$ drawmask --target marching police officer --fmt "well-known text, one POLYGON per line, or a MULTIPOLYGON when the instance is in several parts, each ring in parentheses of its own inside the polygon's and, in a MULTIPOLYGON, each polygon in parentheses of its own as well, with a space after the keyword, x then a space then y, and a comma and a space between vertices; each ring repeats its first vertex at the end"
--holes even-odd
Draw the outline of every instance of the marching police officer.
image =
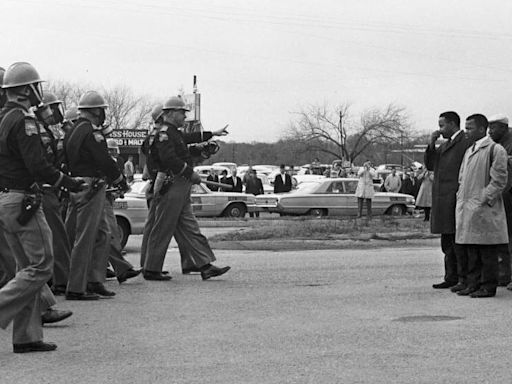
POLYGON ((143 275, 146 280, 170 280, 171 276, 161 273, 166 253, 172 237, 176 235, 176 240, 188 250, 187 256, 191 258, 191 263, 199 269, 204 280, 226 273, 231 267, 218 268, 210 263, 216 260, 205 236, 201 234, 197 221, 192 211, 191 200, 190 196, 192 184, 199 184, 201 179, 191 166, 192 159, 187 147, 187 143, 196 143, 208 140, 213 136, 223 136, 228 134, 225 128, 214 132, 206 132, 182 133, 178 128, 182 127, 185 121, 187 108, 181 97, 171 97, 163 105, 163 123, 151 146, 150 155, 155 163, 158 171, 155 181, 154 191, 155 217, 153 226, 148 239, 143 275))
POLYGON ((7 102, 0 112, 0 225, 4 230, 5 239, 16 261, 18 272, 0 291, 0 327, 5 329, 13 320, 13 349, 15 353, 21 353, 37 351, 50 351, 56 349, 56 344, 43 342, 40 301, 40 291, 52 275, 53 261, 51 238, 52 234, 40 206, 40 197, 35 181, 48 183, 56 187, 62 186, 72 191, 82 190, 83 180, 68 177, 45 160, 35 117, 30 111, 31 106, 41 106, 43 94, 39 75, 33 66, 22 61, 11 65, 5 73, 2 88, 6 91, 7 102))
MULTIPOLYGON (((60 189, 46 188, 43 191, 43 211, 52 232, 53 238, 54 264, 53 282, 52 291, 57 295, 61 295, 65 293, 68 280, 71 248, 65 226, 62 217, 61 204, 59 200, 60 189)), ((58 126, 64 120, 64 112, 62 106, 62 102, 53 94, 49 93, 45 93, 43 100, 44 104, 50 113, 46 117, 41 119, 40 135, 45 153, 47 161, 52 164, 58 169, 61 169, 63 158, 63 140, 64 134, 58 126)))
POLYGON ((71 194, 70 205, 65 225, 72 231, 73 245, 71 255, 69 279, 66 294, 66 300, 97 300, 100 296, 115 296, 114 292, 108 291, 104 286, 106 276, 109 241, 110 237, 108 229, 108 225, 104 212, 104 206, 106 197, 105 178, 114 185, 119 185, 123 190, 127 190, 126 182, 108 153, 104 135, 105 129, 104 124, 106 117, 105 110, 108 106, 102 96, 94 91, 89 91, 82 96, 78 105, 80 116, 65 142, 65 151, 69 169, 73 176, 80 176, 90 184, 89 189, 83 192, 71 194))

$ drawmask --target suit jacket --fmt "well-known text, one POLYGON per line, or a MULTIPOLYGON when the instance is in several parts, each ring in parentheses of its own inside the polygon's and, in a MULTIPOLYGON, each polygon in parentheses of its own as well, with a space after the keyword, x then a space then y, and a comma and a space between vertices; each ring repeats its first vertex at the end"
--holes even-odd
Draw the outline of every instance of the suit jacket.
POLYGON ((237 176, 236 179, 237 180, 236 187, 233 180, 233 176, 231 176, 229 177, 221 179, 223 180, 222 183, 228 184, 233 186, 234 187, 230 190, 225 190, 223 191, 232 192, 240 192, 241 194, 243 186, 241 178, 237 176))
POLYGON ((459 185, 459 172, 462 161, 467 148, 471 146, 472 142, 466 138, 464 132, 460 132, 453 140, 445 142, 437 148, 429 144, 425 153, 425 163, 428 170, 434 172, 434 178, 432 190, 431 232, 441 234, 455 234, 455 219, 456 195, 459 185))
POLYGON ((250 194, 257 195, 264 194, 264 190, 263 187, 262 182, 259 178, 255 177, 257 178, 248 178, 246 184, 246 188, 245 193, 250 194))
POLYGON ((292 185, 291 176, 287 174, 283 175, 285 176, 285 180, 282 179, 282 174, 277 174, 274 180, 274 193, 280 193, 287 192, 291 191, 292 187, 292 185))
MULTIPOLYGON (((216 175, 208 175, 207 180, 208 181, 219 182, 219 178, 218 175, 214 174, 216 175)), ((219 189, 219 187, 212 186, 208 186, 208 188, 212 191, 218 191, 219 189)))

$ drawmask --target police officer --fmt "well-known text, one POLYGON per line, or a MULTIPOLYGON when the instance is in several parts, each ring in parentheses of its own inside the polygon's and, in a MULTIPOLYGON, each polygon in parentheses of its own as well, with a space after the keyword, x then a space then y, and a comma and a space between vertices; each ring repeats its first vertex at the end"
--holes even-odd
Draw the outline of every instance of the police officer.
POLYGON ((4 230, 5 239, 16 261, 18 273, 0 291, 0 327, 5 329, 13 320, 13 349, 15 353, 21 353, 39 351, 50 351, 56 349, 56 344, 43 342, 40 302, 41 289, 52 276, 53 262, 51 232, 40 206, 40 198, 34 185, 36 181, 47 183, 57 187, 62 186, 73 191, 82 190, 83 180, 68 177, 47 162, 44 156, 35 117, 30 111, 31 106, 41 106, 43 95, 40 78, 34 67, 28 63, 19 62, 11 65, 5 73, 2 88, 6 91, 7 102, 0 112, 0 201, 0 225, 4 230))
POLYGON ((163 105, 163 123, 151 146, 150 155, 155 163, 158 173, 155 182, 154 192, 155 216, 154 223, 148 239, 143 275, 146 280, 170 280, 171 276, 161 273, 166 253, 170 242, 173 236, 188 250, 187 256, 191 258, 192 263, 200 270, 203 280, 222 275, 228 271, 230 267, 219 268, 210 264, 216 259, 205 236, 201 234, 197 221, 192 211, 191 200, 190 196, 192 184, 199 184, 201 179, 191 166, 192 159, 187 147, 187 143, 196 143, 208 140, 213 136, 223 136, 228 134, 225 128, 214 132, 206 132, 182 133, 178 128, 182 127, 185 121, 187 108, 180 97, 171 97, 163 105), (165 180, 164 185, 160 183, 165 180))
POLYGON ((110 236, 108 230, 108 225, 104 212, 104 207, 106 196, 104 177, 114 185, 119 185, 123 190, 127 189, 126 182, 108 153, 104 135, 105 131, 104 123, 106 118, 105 110, 108 106, 102 96, 94 91, 89 91, 82 96, 78 105, 80 117, 65 142, 65 149, 69 170, 73 176, 83 177, 90 185, 87 191, 71 194, 66 227, 71 229, 74 242, 72 247, 69 278, 66 294, 66 300, 96 300, 101 296, 115 296, 114 292, 108 291, 104 286, 110 236))
MULTIPOLYGON (((116 278, 120 284, 124 282, 128 279, 133 278, 139 275, 141 271, 139 270, 134 270, 133 265, 126 260, 122 254, 121 236, 118 228, 113 206, 115 199, 119 197, 119 193, 115 191, 109 191, 106 196, 105 211, 110 235, 109 256, 108 260, 115 272, 116 278)), ((110 138, 107 141, 108 150, 113 162, 117 165, 121 173, 122 165, 118 163, 116 155, 119 154, 119 147, 116 141, 110 138)))
MULTIPOLYGON (((43 211, 53 236, 54 266, 52 282, 53 282, 52 291, 57 295, 61 295, 65 293, 68 280, 71 248, 65 226, 62 217, 61 204, 59 198, 60 190, 55 188, 45 188, 43 191, 43 211)), ((63 158, 63 140, 64 134, 58 126, 64 120, 64 111, 62 107, 62 102, 53 94, 49 93, 45 93, 43 100, 45 106, 50 112, 40 119, 40 134, 46 158, 48 162, 54 165, 56 169, 61 169, 63 158)))

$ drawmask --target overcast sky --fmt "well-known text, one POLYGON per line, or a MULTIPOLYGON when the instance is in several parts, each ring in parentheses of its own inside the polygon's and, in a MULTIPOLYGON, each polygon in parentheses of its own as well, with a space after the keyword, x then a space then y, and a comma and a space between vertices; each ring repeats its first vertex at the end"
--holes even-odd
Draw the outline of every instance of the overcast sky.
POLYGON ((45 79, 60 79, 107 86, 123 84, 140 93, 162 100, 176 94, 179 88, 192 91, 192 76, 197 74, 199 90, 202 95, 202 118, 205 129, 217 129, 229 122, 232 141, 275 141, 281 136, 301 106, 326 103, 334 107, 339 102, 351 102, 354 115, 365 109, 395 103, 407 107, 414 129, 422 132, 435 129, 439 112, 456 109, 463 117, 478 112, 486 114, 505 113, 512 117, 512 1, 440 1, 335 0, 331 1, 264 0, 250 1, 213 0, 208 1, 142 0, 2 0, 2 14, 0 48, 0 66, 6 67, 14 61, 29 61, 45 79))

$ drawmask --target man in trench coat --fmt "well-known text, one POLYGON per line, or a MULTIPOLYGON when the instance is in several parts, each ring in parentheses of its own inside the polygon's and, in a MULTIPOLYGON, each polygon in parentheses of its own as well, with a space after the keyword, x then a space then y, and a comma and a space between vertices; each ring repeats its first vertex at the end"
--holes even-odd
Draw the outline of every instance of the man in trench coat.
POLYGON ((460 128, 460 116, 455 112, 449 111, 439 115, 439 130, 432 133, 430 142, 425 153, 425 163, 428 170, 434 172, 432 191, 431 232, 437 234, 441 234, 441 248, 444 255, 445 276, 443 282, 432 286, 436 289, 444 289, 452 287, 455 291, 466 288, 464 284, 467 272, 462 268, 467 264, 465 260, 464 248, 455 244, 455 215, 456 195, 458 187, 458 178, 460 166, 466 149, 472 144, 465 136, 464 132, 460 128), (441 135, 448 140, 436 148, 436 141, 441 135))
POLYGON ((479 113, 468 117, 466 121, 466 130, 468 137, 474 139, 474 144, 467 149, 460 169, 456 208, 456 243, 464 245, 468 259, 467 287, 457 292, 460 296, 469 295, 474 298, 490 297, 495 296, 498 283, 498 253, 499 247, 508 244, 508 237, 506 217, 502 194, 507 184, 508 173, 507 168, 507 154, 504 148, 496 143, 486 135, 488 124, 487 118, 479 113))

